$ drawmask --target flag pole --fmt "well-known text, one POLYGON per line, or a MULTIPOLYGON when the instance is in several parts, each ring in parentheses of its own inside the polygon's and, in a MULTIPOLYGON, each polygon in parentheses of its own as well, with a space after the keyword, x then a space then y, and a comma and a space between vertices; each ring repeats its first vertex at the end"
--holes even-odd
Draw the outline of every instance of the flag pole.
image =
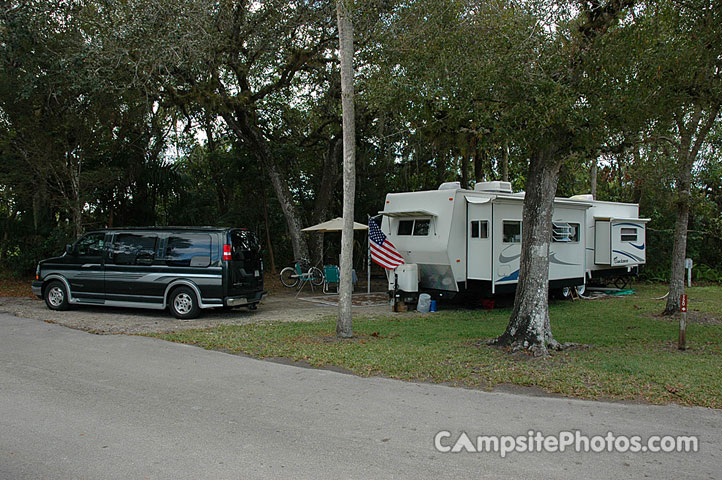
MULTIPOLYGON (((367 230, 367 294, 370 295, 370 288, 371 270, 370 272, 371 266, 371 256, 370 241, 370 237, 369 230, 367 230)), ((367 225, 369 224, 371 216, 367 214, 367 225)))

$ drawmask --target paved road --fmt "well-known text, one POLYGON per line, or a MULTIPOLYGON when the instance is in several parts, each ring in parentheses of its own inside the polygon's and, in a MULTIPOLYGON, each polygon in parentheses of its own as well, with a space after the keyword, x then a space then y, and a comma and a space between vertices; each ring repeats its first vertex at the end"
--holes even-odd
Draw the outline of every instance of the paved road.
POLYGON ((485 392, 376 378, 363 378, 322 370, 306 369, 203 350, 142 337, 94 335, 43 322, 0 314, 0 479, 101 479, 380 478, 722 478, 722 412, 714 410, 605 403, 485 392), (561 430, 580 429, 585 435, 624 434, 645 436, 655 434, 694 434, 700 437, 700 452, 692 454, 550 453, 513 453, 503 459, 492 453, 441 454, 434 449, 433 437, 439 430, 451 431, 454 439, 463 430, 471 436, 495 434, 522 435, 531 429, 554 435, 561 430))

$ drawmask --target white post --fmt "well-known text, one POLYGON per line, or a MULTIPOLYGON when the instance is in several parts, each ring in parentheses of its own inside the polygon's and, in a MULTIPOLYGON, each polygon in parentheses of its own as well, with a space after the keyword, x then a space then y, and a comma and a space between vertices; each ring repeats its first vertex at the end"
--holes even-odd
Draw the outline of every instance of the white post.
MULTIPOLYGON (((370 285, 371 271, 370 273, 371 265, 371 256, 370 241, 370 237, 368 234, 368 230, 367 232, 367 294, 370 295, 370 285)), ((368 218, 370 219, 370 215, 368 218)))
POLYGON ((686 258, 685 261, 685 268, 687 269, 687 273, 688 287, 691 287, 691 280, 693 264, 693 260, 690 258, 686 258))

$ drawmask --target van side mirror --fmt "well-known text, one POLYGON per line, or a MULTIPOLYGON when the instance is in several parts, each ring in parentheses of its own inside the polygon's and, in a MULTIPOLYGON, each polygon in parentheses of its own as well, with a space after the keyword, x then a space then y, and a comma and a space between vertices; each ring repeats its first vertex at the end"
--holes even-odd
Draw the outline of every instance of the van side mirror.
POLYGON ((72 244, 66 244, 65 251, 66 254, 71 254, 73 252, 73 248, 72 244))

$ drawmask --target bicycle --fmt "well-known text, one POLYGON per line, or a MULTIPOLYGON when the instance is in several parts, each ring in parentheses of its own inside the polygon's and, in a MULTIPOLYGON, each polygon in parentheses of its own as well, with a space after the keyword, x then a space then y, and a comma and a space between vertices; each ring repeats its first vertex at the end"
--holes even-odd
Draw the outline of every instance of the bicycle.
POLYGON ((302 259, 295 261, 294 266, 289 266, 282 269, 280 273, 280 281, 286 288, 302 287, 304 283, 308 282, 313 286, 321 286, 324 282, 324 276, 322 270, 315 266, 310 266, 310 262, 306 259, 302 259))

